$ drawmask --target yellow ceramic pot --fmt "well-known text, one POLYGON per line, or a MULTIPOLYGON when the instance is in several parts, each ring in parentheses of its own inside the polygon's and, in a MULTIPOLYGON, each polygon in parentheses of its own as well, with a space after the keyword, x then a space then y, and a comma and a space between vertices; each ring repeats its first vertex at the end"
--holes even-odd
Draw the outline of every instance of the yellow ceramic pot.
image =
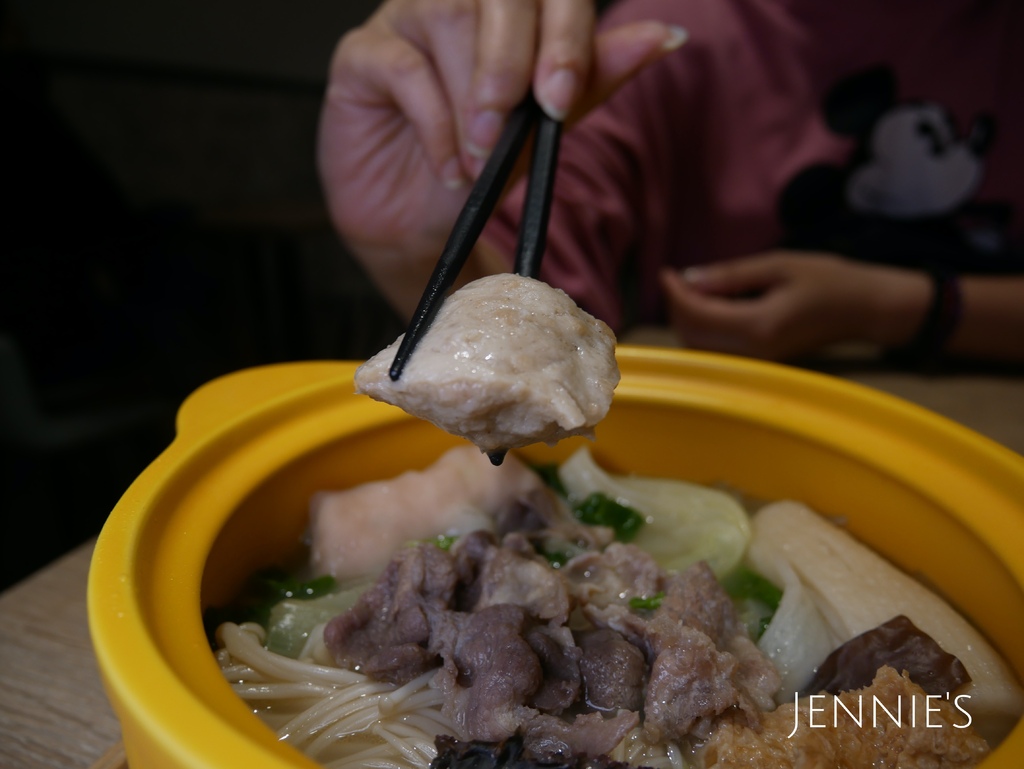
MULTIPOLYGON (((251 573, 291 552, 303 533, 308 500, 313 492, 391 476, 427 464, 458 440, 424 422, 353 392, 354 362, 288 364, 238 372, 202 387, 181 406, 174 443, 126 491, 100 535, 90 574, 88 617, 107 692, 121 721, 131 769, 290 769, 315 766, 267 729, 224 682, 205 638, 201 615, 205 606, 225 604, 251 573)), ((923 575, 980 628, 1024 679, 1024 458, 937 415, 887 395, 823 375, 731 357, 671 350, 619 347, 618 355, 623 376, 607 419, 599 425, 593 451, 598 461, 611 470, 678 477, 702 483, 725 482, 761 498, 795 498, 825 514, 845 517, 852 532, 910 572, 923 575)), ((987 769, 1015 769, 1024 753, 1024 726, 1019 725, 983 765, 987 769)), ((561 461, 580 444, 576 439, 553 447, 536 446, 523 452, 532 460, 561 461)))

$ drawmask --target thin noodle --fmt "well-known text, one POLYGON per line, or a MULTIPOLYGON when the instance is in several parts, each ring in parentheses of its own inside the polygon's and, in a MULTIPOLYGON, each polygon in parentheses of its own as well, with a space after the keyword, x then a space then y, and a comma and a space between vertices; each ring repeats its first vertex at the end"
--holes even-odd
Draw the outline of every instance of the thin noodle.
POLYGON ((362 750, 322 763, 330 769, 362 769, 366 767, 384 769, 408 769, 406 765, 395 761, 389 745, 383 742, 372 745, 369 749, 362 750))
POLYGON ((442 697, 438 690, 427 689, 428 694, 427 699, 434 702, 419 702, 425 698, 420 697, 414 704, 411 700, 418 695, 433 676, 432 672, 419 677, 390 693, 380 698, 379 707, 382 715, 392 715, 400 709, 411 710, 427 704, 434 704, 441 705, 442 697))
MULTIPOLYGON (((427 769, 435 755, 434 738, 441 733, 462 737, 454 723, 442 713, 443 691, 430 685, 435 673, 427 673, 402 686, 374 681, 364 674, 319 663, 309 658, 296 660, 273 653, 264 647, 265 633, 259 625, 224 623, 217 632, 221 646, 216 657, 224 676, 236 692, 285 741, 329 769, 427 769)), ((687 769, 687 760, 676 744, 652 744, 643 738, 642 730, 636 728, 609 754, 612 759, 655 769, 687 769)), ((322 650, 322 641, 307 643, 307 650, 322 650)))
MULTIPOLYGON (((428 673, 400 687, 371 680, 363 674, 302 659, 296 661, 265 649, 265 633, 259 625, 224 623, 218 630, 219 650, 216 657, 225 678, 240 697, 251 705, 260 717, 277 730, 278 737, 331 769, 426 769, 436 754, 433 742, 437 733, 456 734, 454 727, 441 713, 442 693, 429 685, 434 673, 428 673)), ((308 649, 317 648, 317 644, 307 644, 308 649)))
POLYGON ((433 740, 437 733, 435 729, 437 723, 435 721, 429 730, 423 729, 417 724, 422 723, 419 719, 415 724, 408 719, 404 719, 391 725, 391 731, 395 736, 406 739, 409 748, 419 754, 419 759, 426 758, 429 762, 436 754, 433 740))
POLYGON ((245 662, 266 675, 287 680, 308 680, 312 677, 343 685, 360 680, 365 680, 365 676, 343 668, 314 665, 275 654, 268 654, 264 646, 265 634, 262 627, 254 623, 245 623, 239 626, 232 623, 223 623, 218 630, 222 642, 235 660, 245 662))
POLYGON ((427 710, 421 713, 406 715, 405 722, 413 726, 423 733, 431 735, 431 745, 433 742, 433 737, 439 734, 451 734, 452 727, 450 723, 436 714, 432 711, 427 710))
MULTIPOLYGON (((379 693, 381 685, 364 684, 337 691, 302 713, 288 724, 291 730, 305 730, 313 733, 318 732, 333 724, 337 724, 345 714, 349 714, 351 720, 357 717, 368 708, 372 707, 374 695, 379 693)), ((377 715, 375 709, 371 716, 377 715)))
POLYGON ((305 682, 289 682, 267 683, 260 682, 256 683, 237 684, 232 687, 236 694, 247 700, 274 699, 306 699, 315 698, 320 699, 330 695, 333 690, 329 687, 321 686, 305 682))
POLYGON ((392 732, 381 724, 377 724, 373 729, 373 733, 380 737, 393 747, 397 752, 404 756, 410 764, 415 765, 421 760, 422 756, 418 754, 414 747, 406 743, 400 735, 392 732))

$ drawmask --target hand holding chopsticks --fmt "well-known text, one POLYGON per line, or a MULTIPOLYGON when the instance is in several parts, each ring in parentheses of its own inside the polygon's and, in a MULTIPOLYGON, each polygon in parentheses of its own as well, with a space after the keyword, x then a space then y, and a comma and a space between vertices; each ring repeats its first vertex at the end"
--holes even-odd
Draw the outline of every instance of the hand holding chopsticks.
POLYGON ((534 125, 537 129, 514 267, 517 274, 533 277, 538 276, 544 249, 562 124, 546 115, 529 95, 512 113, 490 157, 473 187, 429 280, 389 371, 392 381, 398 380, 409 357, 427 330, 469 256, 495 206, 534 125))

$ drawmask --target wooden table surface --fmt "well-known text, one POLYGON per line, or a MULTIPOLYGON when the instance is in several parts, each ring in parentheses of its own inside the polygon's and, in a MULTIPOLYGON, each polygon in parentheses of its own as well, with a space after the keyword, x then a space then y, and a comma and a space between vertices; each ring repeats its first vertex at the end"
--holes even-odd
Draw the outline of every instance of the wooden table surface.
MULTIPOLYGON (((92 547, 90 541, 0 595, 0 765, 6 769, 84 769, 91 766, 119 739, 119 726, 104 696, 88 635, 85 601, 85 584, 92 547)), ((842 371, 845 377, 911 400, 959 422, 1024 455, 1024 374, 959 373, 923 376, 852 366, 842 371)))

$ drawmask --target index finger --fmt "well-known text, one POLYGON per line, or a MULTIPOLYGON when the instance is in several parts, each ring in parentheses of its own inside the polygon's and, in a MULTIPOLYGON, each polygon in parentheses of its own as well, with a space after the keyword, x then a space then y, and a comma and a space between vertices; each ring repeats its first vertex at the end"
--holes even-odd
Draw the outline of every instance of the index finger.
POLYGON ((487 0, 480 4, 480 12, 476 51, 477 51, 470 104, 465 120, 467 143, 472 153, 479 157, 486 155, 496 142, 508 112, 524 99, 533 75, 537 46, 540 0, 487 0))
POLYGON ((541 13, 539 47, 534 78, 534 92, 538 102, 549 116, 557 120, 564 120, 585 88, 589 79, 593 54, 596 12, 592 0, 544 0, 541 13))

